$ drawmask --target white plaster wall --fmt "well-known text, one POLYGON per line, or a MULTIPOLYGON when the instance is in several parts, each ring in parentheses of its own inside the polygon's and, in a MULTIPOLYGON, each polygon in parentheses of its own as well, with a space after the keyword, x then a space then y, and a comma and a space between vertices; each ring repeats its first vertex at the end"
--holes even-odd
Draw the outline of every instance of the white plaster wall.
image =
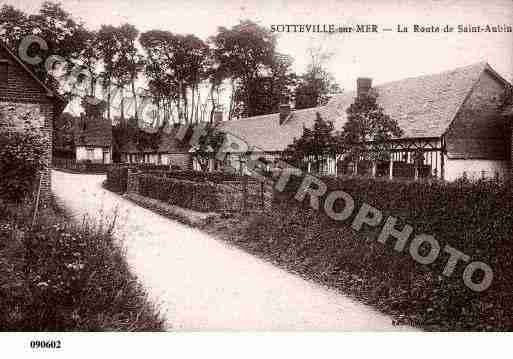
POLYGON ((509 170, 508 161, 479 160, 473 159, 447 159, 445 165, 445 179, 448 181, 453 181, 463 177, 465 172, 468 179, 480 179, 483 175, 482 171, 484 171, 485 178, 493 178, 498 174, 499 178, 503 178, 507 175, 509 170))
POLYGON ((105 154, 105 158, 104 163, 109 164, 111 163, 112 150, 110 149, 109 148, 109 152, 105 154))
POLYGON ((149 158, 149 162, 153 164, 158 164, 158 155, 156 154, 150 154, 149 158))
POLYGON ((82 162, 88 160, 90 160, 95 163, 110 163, 111 161, 111 152, 109 148, 109 153, 110 154, 106 155, 105 162, 103 162, 103 148, 101 147, 95 147, 94 149, 93 156, 91 159, 88 154, 87 147, 85 146, 77 146, 76 149, 76 161, 78 162, 82 162))

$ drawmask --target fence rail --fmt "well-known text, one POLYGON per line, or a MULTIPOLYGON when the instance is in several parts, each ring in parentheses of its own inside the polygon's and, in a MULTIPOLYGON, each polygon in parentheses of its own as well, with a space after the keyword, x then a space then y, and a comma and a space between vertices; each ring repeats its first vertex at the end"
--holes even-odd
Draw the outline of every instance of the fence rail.
POLYGON ((62 158, 56 157, 52 157, 52 166, 55 168, 73 171, 87 173, 103 173, 107 172, 111 165, 111 164, 98 163, 84 162, 78 162, 74 159, 62 158))
POLYGON ((54 157, 52 159, 52 166, 55 168, 59 168, 71 170, 79 170, 79 163, 76 162, 75 159, 71 159, 54 157))

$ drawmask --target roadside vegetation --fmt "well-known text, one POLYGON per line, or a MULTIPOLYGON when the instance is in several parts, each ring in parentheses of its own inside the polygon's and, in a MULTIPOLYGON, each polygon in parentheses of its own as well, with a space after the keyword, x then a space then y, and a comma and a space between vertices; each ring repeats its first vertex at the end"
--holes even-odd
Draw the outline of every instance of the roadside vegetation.
POLYGON ((73 223, 55 206, 41 206, 34 217, 39 169, 44 165, 45 151, 44 136, 33 128, 16 129, 9 127, 4 118, 0 120, 0 169, 1 175, 0 186, 0 330, 7 331, 155 331, 163 329, 163 320, 156 307, 148 301, 146 293, 128 268, 122 251, 111 235, 115 222, 96 225, 84 221, 79 225, 73 223))
POLYGON ((80 226, 72 224, 53 207, 42 211, 35 226, 31 227, 32 207, 30 203, 14 206, 1 201, 0 209, 0 329, 10 331, 163 331, 163 319, 154 305, 149 302, 145 292, 127 266, 122 252, 111 235, 112 225, 91 225, 84 221, 80 226))
MULTIPOLYGON (((381 210, 385 216, 393 215, 400 219, 395 228, 401 230, 406 223, 412 225, 416 233, 433 234, 442 246, 448 244, 475 259, 490 264, 494 272, 493 284, 483 292, 475 292, 466 287, 462 280, 463 263, 459 263, 451 277, 442 275, 448 255, 443 255, 431 265, 422 265, 414 261, 406 249, 400 253, 394 250, 395 241, 392 237, 384 244, 376 241, 381 227, 357 232, 350 227, 355 214, 346 221, 337 222, 320 212, 309 208, 309 195, 302 204, 291 198, 301 183, 293 181, 283 194, 277 197, 273 211, 238 216, 229 220, 219 219, 204 229, 278 265, 312 280, 326 284, 354 297, 394 317, 397 323, 435 331, 454 331, 513 330, 512 265, 513 211, 511 187, 492 181, 483 181, 476 183, 461 182, 452 184, 387 181, 351 177, 347 178, 323 178, 329 191, 344 190, 355 199, 355 209, 365 202, 381 210)), ((341 211, 344 201, 336 201, 334 210, 341 211)), ((324 197, 319 208, 323 208, 324 197)))

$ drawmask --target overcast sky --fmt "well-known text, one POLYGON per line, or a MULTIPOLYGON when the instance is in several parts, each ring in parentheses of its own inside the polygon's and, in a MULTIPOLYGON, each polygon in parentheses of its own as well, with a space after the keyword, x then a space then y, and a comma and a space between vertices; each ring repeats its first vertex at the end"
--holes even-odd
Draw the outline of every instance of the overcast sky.
MULTIPOLYGON (((250 19, 268 27, 274 24, 376 24, 380 27, 396 28, 398 24, 410 25, 419 24, 451 25, 466 24, 472 25, 501 24, 513 25, 513 2, 509 0, 418 1, 410 0, 365 0, 355 1, 333 0, 256 0, 252 1, 230 0, 64 0, 62 5, 76 17, 80 18, 91 28, 97 29, 102 24, 116 25, 127 22, 135 25, 142 31, 153 29, 163 29, 178 33, 192 33, 204 39, 215 33, 218 26, 230 27, 242 19, 250 19)), ((295 71, 304 71, 307 59, 305 52, 308 47, 321 44, 335 53, 328 67, 345 90, 353 90, 357 76, 370 76, 378 83, 424 74, 434 73, 485 60, 509 81, 513 80, 513 33, 493 33, 443 34, 398 33, 394 31, 375 34, 338 34, 329 36, 318 34, 281 34, 279 38, 279 51, 292 55, 295 60, 295 71)), ((1 0, 30 12, 37 10, 43 0, 1 0)))

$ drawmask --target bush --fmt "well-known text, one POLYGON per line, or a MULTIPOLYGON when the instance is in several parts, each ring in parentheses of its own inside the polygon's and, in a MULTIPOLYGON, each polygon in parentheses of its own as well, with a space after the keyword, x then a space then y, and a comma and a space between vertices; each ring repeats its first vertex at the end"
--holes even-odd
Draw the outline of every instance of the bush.
POLYGON ((208 183, 200 183, 196 182, 156 176, 144 174, 139 176, 139 191, 141 195, 159 200, 185 208, 203 212, 215 211, 218 207, 217 191, 215 185, 208 183))
POLYGON ((124 331, 163 330, 163 321, 153 305, 147 301, 146 293, 130 272, 122 254, 110 234, 110 228, 88 226, 76 227, 68 224, 64 218, 49 210, 41 216, 38 224, 32 230, 25 221, 31 207, 9 207, 4 204, 1 209, 5 216, 0 220, 0 326, 2 330, 31 331, 82 331, 115 330, 124 331))
POLYGON ((107 175, 106 187, 110 190, 119 193, 125 193, 127 190, 128 166, 124 165, 113 165, 108 168, 107 175))
POLYGON ((89 173, 104 173, 108 172, 108 171, 112 165, 110 164, 99 163, 95 163, 89 162, 90 163, 85 163, 82 169, 82 172, 89 173))
POLYGON ((167 171, 171 168, 170 167, 169 165, 160 165, 148 163, 139 163, 141 164, 136 164, 136 168, 142 171, 167 171))
POLYGON ((40 130, 32 126, 30 122, 26 123, 23 128, 18 128, 10 127, 0 119, 0 196, 8 199, 12 201, 20 202, 32 192, 39 171, 45 167, 45 154, 49 145, 49 141, 40 130))
POLYGON ((239 175, 230 174, 222 172, 205 172, 199 171, 185 170, 183 171, 149 171, 150 174, 158 176, 177 179, 198 182, 212 182, 217 183, 242 181, 244 177, 239 175))
MULTIPOLYGON (((394 315, 399 322, 414 325, 430 330, 513 330, 513 267, 510 262, 513 257, 513 205, 512 188, 492 181, 483 181, 476 183, 429 183, 378 181, 371 179, 341 178, 322 178, 329 191, 342 190, 350 194, 355 200, 355 212, 346 222, 337 222, 308 207, 309 195, 302 204, 292 198, 302 179, 291 180, 284 193, 275 193, 275 211, 254 217, 243 227, 241 243, 251 250, 268 256, 311 277, 349 292, 385 312, 394 315), (473 292, 462 283, 462 271, 464 266, 460 264, 450 278, 444 277, 442 272, 448 256, 443 255, 431 265, 424 266, 414 262, 406 250, 399 254, 393 249, 394 241, 390 240, 384 245, 376 241, 377 231, 353 231, 349 225, 363 202, 382 210, 384 216, 393 215, 400 219, 396 227, 401 228, 407 223, 414 227, 414 233, 434 234, 442 248, 448 244, 470 256, 474 260, 484 261, 494 269, 494 279, 491 287, 482 293, 473 292)), ((335 211, 343 209, 341 202, 335 204, 335 211)))

